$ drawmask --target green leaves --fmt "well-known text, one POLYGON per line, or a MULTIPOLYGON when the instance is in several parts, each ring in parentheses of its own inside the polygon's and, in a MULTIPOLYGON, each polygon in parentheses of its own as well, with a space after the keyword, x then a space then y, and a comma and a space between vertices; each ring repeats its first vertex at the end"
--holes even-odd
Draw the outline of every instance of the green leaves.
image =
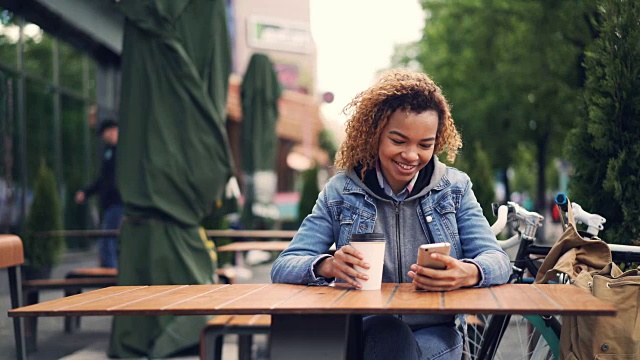
POLYGON ((602 215, 608 219, 602 237, 609 242, 628 244, 640 238, 640 148, 638 141, 640 134, 640 29, 637 22, 640 17, 640 3, 631 1, 604 0, 599 2, 596 29, 599 35, 595 42, 587 49, 584 63, 586 74, 583 111, 568 143, 568 155, 575 169, 570 188, 572 199, 589 209, 602 215))
POLYGON ((47 237, 36 235, 40 232, 58 230, 62 230, 62 225, 61 204, 57 191, 55 178, 53 173, 42 160, 41 163, 36 181, 33 201, 29 210, 26 222, 26 234, 23 240, 26 264, 37 268, 48 267, 58 264, 65 249, 65 239, 59 236, 47 237))
POLYGON ((526 160, 519 158, 515 149, 522 143, 533 149, 536 156, 538 206, 544 206, 545 186, 544 182, 547 165, 560 155, 564 138, 576 118, 584 75, 581 65, 585 46, 592 41, 591 23, 595 6, 592 2, 576 1, 563 1, 453 0, 449 1, 425 0, 421 2, 427 14, 423 38, 418 46, 420 52, 417 58, 423 69, 436 80, 452 105, 452 114, 466 144, 481 143, 495 168, 505 170, 526 160))

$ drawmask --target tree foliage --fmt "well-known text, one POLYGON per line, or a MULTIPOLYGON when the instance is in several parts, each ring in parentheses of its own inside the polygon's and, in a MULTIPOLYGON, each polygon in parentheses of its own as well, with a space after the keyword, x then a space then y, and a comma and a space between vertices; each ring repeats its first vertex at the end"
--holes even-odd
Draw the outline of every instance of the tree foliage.
POLYGON ((318 135, 318 142, 320 148, 327 152, 329 159, 329 163, 333 165, 338 148, 334 135, 327 128, 323 128, 318 135))
POLYGON ((484 215, 487 219, 494 219, 492 212, 492 203, 495 199, 494 178, 490 159, 487 153, 479 142, 475 142, 472 148, 468 147, 464 149, 461 155, 457 161, 457 167, 467 173, 471 179, 473 184, 473 191, 478 201, 482 207, 484 215))
POLYGON ((298 211, 298 223, 301 224, 305 217, 310 214, 317 200, 320 190, 318 184, 318 176, 319 168, 317 165, 305 171, 302 173, 303 182, 298 211))
POLYGON ((37 232, 53 231, 62 229, 62 224, 61 203, 57 191, 55 178, 52 171, 47 167, 46 163, 42 161, 37 176, 33 201, 28 214, 26 224, 26 232, 23 240, 26 264, 36 268, 50 267, 54 265, 58 264, 65 249, 65 241, 63 237, 57 236, 47 237, 37 236, 37 232))
MULTIPOLYGON (((423 0, 422 5, 427 14, 423 37, 420 41, 418 59, 423 69, 439 83, 452 105, 452 113, 466 143, 473 144, 478 141, 486 151, 494 167, 503 172, 519 161, 514 150, 520 142, 530 143, 535 150, 537 171, 537 207, 545 208, 545 171, 549 162, 560 154, 566 131, 571 127, 576 112, 583 75, 581 60, 584 47, 592 40, 591 23, 593 6, 591 2, 578 0, 557 2, 548 0, 526 1, 494 0, 423 0)), ((400 60, 409 63, 406 55, 400 60)))
POLYGON ((583 206, 604 216, 607 221, 603 238, 610 242, 630 243, 632 239, 640 240, 640 141, 640 55, 640 3, 634 1, 604 0, 599 3, 598 39, 586 51, 585 66, 587 79, 584 92, 582 114, 568 140, 568 155, 573 164, 574 169, 569 186, 571 198, 583 206))

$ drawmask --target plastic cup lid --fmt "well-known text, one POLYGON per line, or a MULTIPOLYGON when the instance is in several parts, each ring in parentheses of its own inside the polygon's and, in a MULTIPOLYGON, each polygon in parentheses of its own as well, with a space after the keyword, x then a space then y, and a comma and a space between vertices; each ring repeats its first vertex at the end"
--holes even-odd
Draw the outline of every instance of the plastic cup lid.
POLYGON ((358 233, 356 234, 352 234, 351 238, 350 239, 351 242, 377 242, 381 241, 384 242, 385 240, 384 234, 380 233, 358 233))

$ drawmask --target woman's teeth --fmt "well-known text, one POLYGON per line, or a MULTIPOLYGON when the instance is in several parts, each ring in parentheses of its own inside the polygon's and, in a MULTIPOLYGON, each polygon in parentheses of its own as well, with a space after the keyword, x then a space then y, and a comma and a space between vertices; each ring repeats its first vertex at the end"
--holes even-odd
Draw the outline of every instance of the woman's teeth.
POLYGON ((396 164, 397 164, 402 168, 406 170, 410 170, 414 168, 416 166, 403 164, 402 163, 396 162, 396 164))

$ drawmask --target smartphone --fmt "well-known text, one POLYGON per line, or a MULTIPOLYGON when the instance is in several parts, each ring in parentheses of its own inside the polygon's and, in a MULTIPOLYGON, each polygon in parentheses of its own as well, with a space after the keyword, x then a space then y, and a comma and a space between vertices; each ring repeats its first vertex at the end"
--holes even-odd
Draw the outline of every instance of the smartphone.
POLYGON ((434 252, 445 255, 449 256, 451 244, 449 243, 435 243, 433 244, 422 244, 418 250, 417 264, 421 266, 436 269, 444 269, 446 268, 445 264, 441 262, 431 258, 430 254, 434 252))

